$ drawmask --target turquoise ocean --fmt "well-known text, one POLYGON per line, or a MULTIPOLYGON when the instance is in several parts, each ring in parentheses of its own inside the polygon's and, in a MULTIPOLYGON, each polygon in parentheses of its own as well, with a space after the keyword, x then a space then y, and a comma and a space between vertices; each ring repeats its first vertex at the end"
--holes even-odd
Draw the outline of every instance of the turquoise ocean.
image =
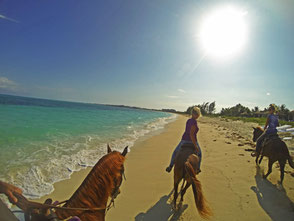
POLYGON ((177 117, 172 114, 163 112, 104 105, 68 102, 29 98, 6 95, 0 95, 0 180, 14 184, 22 188, 26 196, 32 199, 40 197, 53 191, 54 189, 53 184, 64 179, 69 179, 71 174, 86 167, 93 166, 106 152, 107 142, 113 149, 121 151, 126 146, 132 147, 135 141, 139 138, 164 127, 163 126, 177 117))

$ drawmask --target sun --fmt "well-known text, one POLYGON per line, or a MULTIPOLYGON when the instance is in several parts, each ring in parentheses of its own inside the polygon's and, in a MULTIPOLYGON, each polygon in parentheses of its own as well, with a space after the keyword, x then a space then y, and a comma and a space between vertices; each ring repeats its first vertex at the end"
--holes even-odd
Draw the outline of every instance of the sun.
POLYGON ((248 35, 248 30, 247 25, 245 19, 247 12, 245 12, 233 7, 224 7, 216 10, 207 15, 204 19, 200 28, 200 41, 205 51, 205 54, 211 56, 219 58, 226 58, 231 57, 235 55, 243 49, 246 44, 248 35))

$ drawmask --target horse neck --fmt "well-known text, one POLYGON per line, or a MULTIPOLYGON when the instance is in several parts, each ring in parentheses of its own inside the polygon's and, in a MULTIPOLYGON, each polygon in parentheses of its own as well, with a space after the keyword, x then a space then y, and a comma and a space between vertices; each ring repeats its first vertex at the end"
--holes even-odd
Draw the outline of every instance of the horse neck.
POLYGON ((110 188, 108 188, 104 185, 98 184, 97 186, 93 186, 89 187, 87 186, 83 188, 79 188, 68 201, 65 205, 65 207, 85 207, 86 204, 87 206, 88 207, 94 208, 101 207, 106 207, 107 202, 110 194, 110 188), (93 200, 88 200, 91 198, 93 200))
MULTIPOLYGON (((106 208, 107 202, 112 190, 114 187, 114 179, 113 175, 115 174, 118 169, 114 169, 113 167, 109 166, 109 163, 114 163, 115 159, 114 157, 109 157, 109 159, 103 158, 97 163, 80 186, 64 206, 64 207, 75 208, 106 208)), ((74 210, 75 211, 65 210, 59 210, 57 215, 61 218, 66 218, 71 215, 75 215, 80 216, 77 214, 84 214, 83 212, 74 210)), ((99 210, 96 214, 95 216, 99 215, 101 212, 104 216, 105 210, 99 210)), ((118 166, 118 167, 122 167, 121 166, 120 162, 118 166)), ((87 216, 90 216, 89 212, 87 216)))
POLYGON ((259 130, 258 131, 257 137, 260 137, 264 132, 265 131, 261 129, 259 130))
POLYGON ((70 216, 77 216, 83 220, 99 220, 104 220, 105 212, 104 208, 106 208, 108 199, 111 191, 111 187, 107 187, 107 186, 100 183, 95 182, 95 176, 97 172, 93 171, 96 168, 94 167, 90 173, 81 185, 63 207, 73 208, 103 208, 96 212, 87 212, 79 210, 57 210, 56 213, 59 218, 64 219, 70 216), (91 216, 95 217, 92 219, 91 216))

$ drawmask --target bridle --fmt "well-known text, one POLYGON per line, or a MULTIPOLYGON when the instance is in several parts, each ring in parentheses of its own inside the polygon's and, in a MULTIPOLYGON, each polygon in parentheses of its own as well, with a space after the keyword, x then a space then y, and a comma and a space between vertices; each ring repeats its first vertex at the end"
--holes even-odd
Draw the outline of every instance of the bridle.
MULTIPOLYGON (((98 211, 105 210, 105 213, 109 211, 112 207, 115 207, 114 202, 114 201, 120 192, 119 188, 122 183, 123 179, 127 180, 126 179, 124 171, 124 167, 122 167, 121 174, 122 178, 118 184, 118 182, 116 178, 114 178, 114 182, 115 186, 111 194, 111 199, 109 204, 105 207, 96 207, 92 208, 88 207, 76 208, 67 207, 63 207, 61 206, 68 202, 68 200, 52 204, 44 204, 31 201, 30 201, 23 196, 23 195, 15 193, 16 198, 17 197, 18 201, 16 205, 24 212, 26 221, 29 221, 31 216, 34 212, 34 210, 44 211, 49 209, 51 212, 51 209, 60 210, 75 210, 87 212, 87 211, 91 211, 93 212, 98 211)), ((48 220, 52 220, 49 217, 48 220)))
POLYGON ((124 167, 122 164, 121 174, 122 178, 119 183, 119 185, 116 178, 114 178, 114 181, 115 187, 112 192, 111 197, 111 198, 110 202, 106 208, 106 212, 109 211, 110 208, 115 207, 114 201, 116 198, 120 193, 120 187, 122 183, 123 179, 126 180, 126 177, 124 171, 124 167))

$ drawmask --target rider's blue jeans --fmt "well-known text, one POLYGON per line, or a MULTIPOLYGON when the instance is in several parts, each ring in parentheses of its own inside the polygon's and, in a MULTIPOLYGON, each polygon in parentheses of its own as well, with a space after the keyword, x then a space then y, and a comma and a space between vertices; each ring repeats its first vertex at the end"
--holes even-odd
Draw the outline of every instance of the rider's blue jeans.
MULTIPOLYGON (((188 141, 182 140, 180 142, 175 149, 172 155, 171 162, 170 160, 170 165, 168 166, 172 167, 173 167, 173 166, 175 162, 176 155, 180 149, 183 144, 193 144, 192 141, 188 141)), ((199 170, 200 168, 202 156, 201 148, 200 147, 198 141, 196 141, 196 143, 199 149, 199 153, 197 154, 199 158, 199 170)))

